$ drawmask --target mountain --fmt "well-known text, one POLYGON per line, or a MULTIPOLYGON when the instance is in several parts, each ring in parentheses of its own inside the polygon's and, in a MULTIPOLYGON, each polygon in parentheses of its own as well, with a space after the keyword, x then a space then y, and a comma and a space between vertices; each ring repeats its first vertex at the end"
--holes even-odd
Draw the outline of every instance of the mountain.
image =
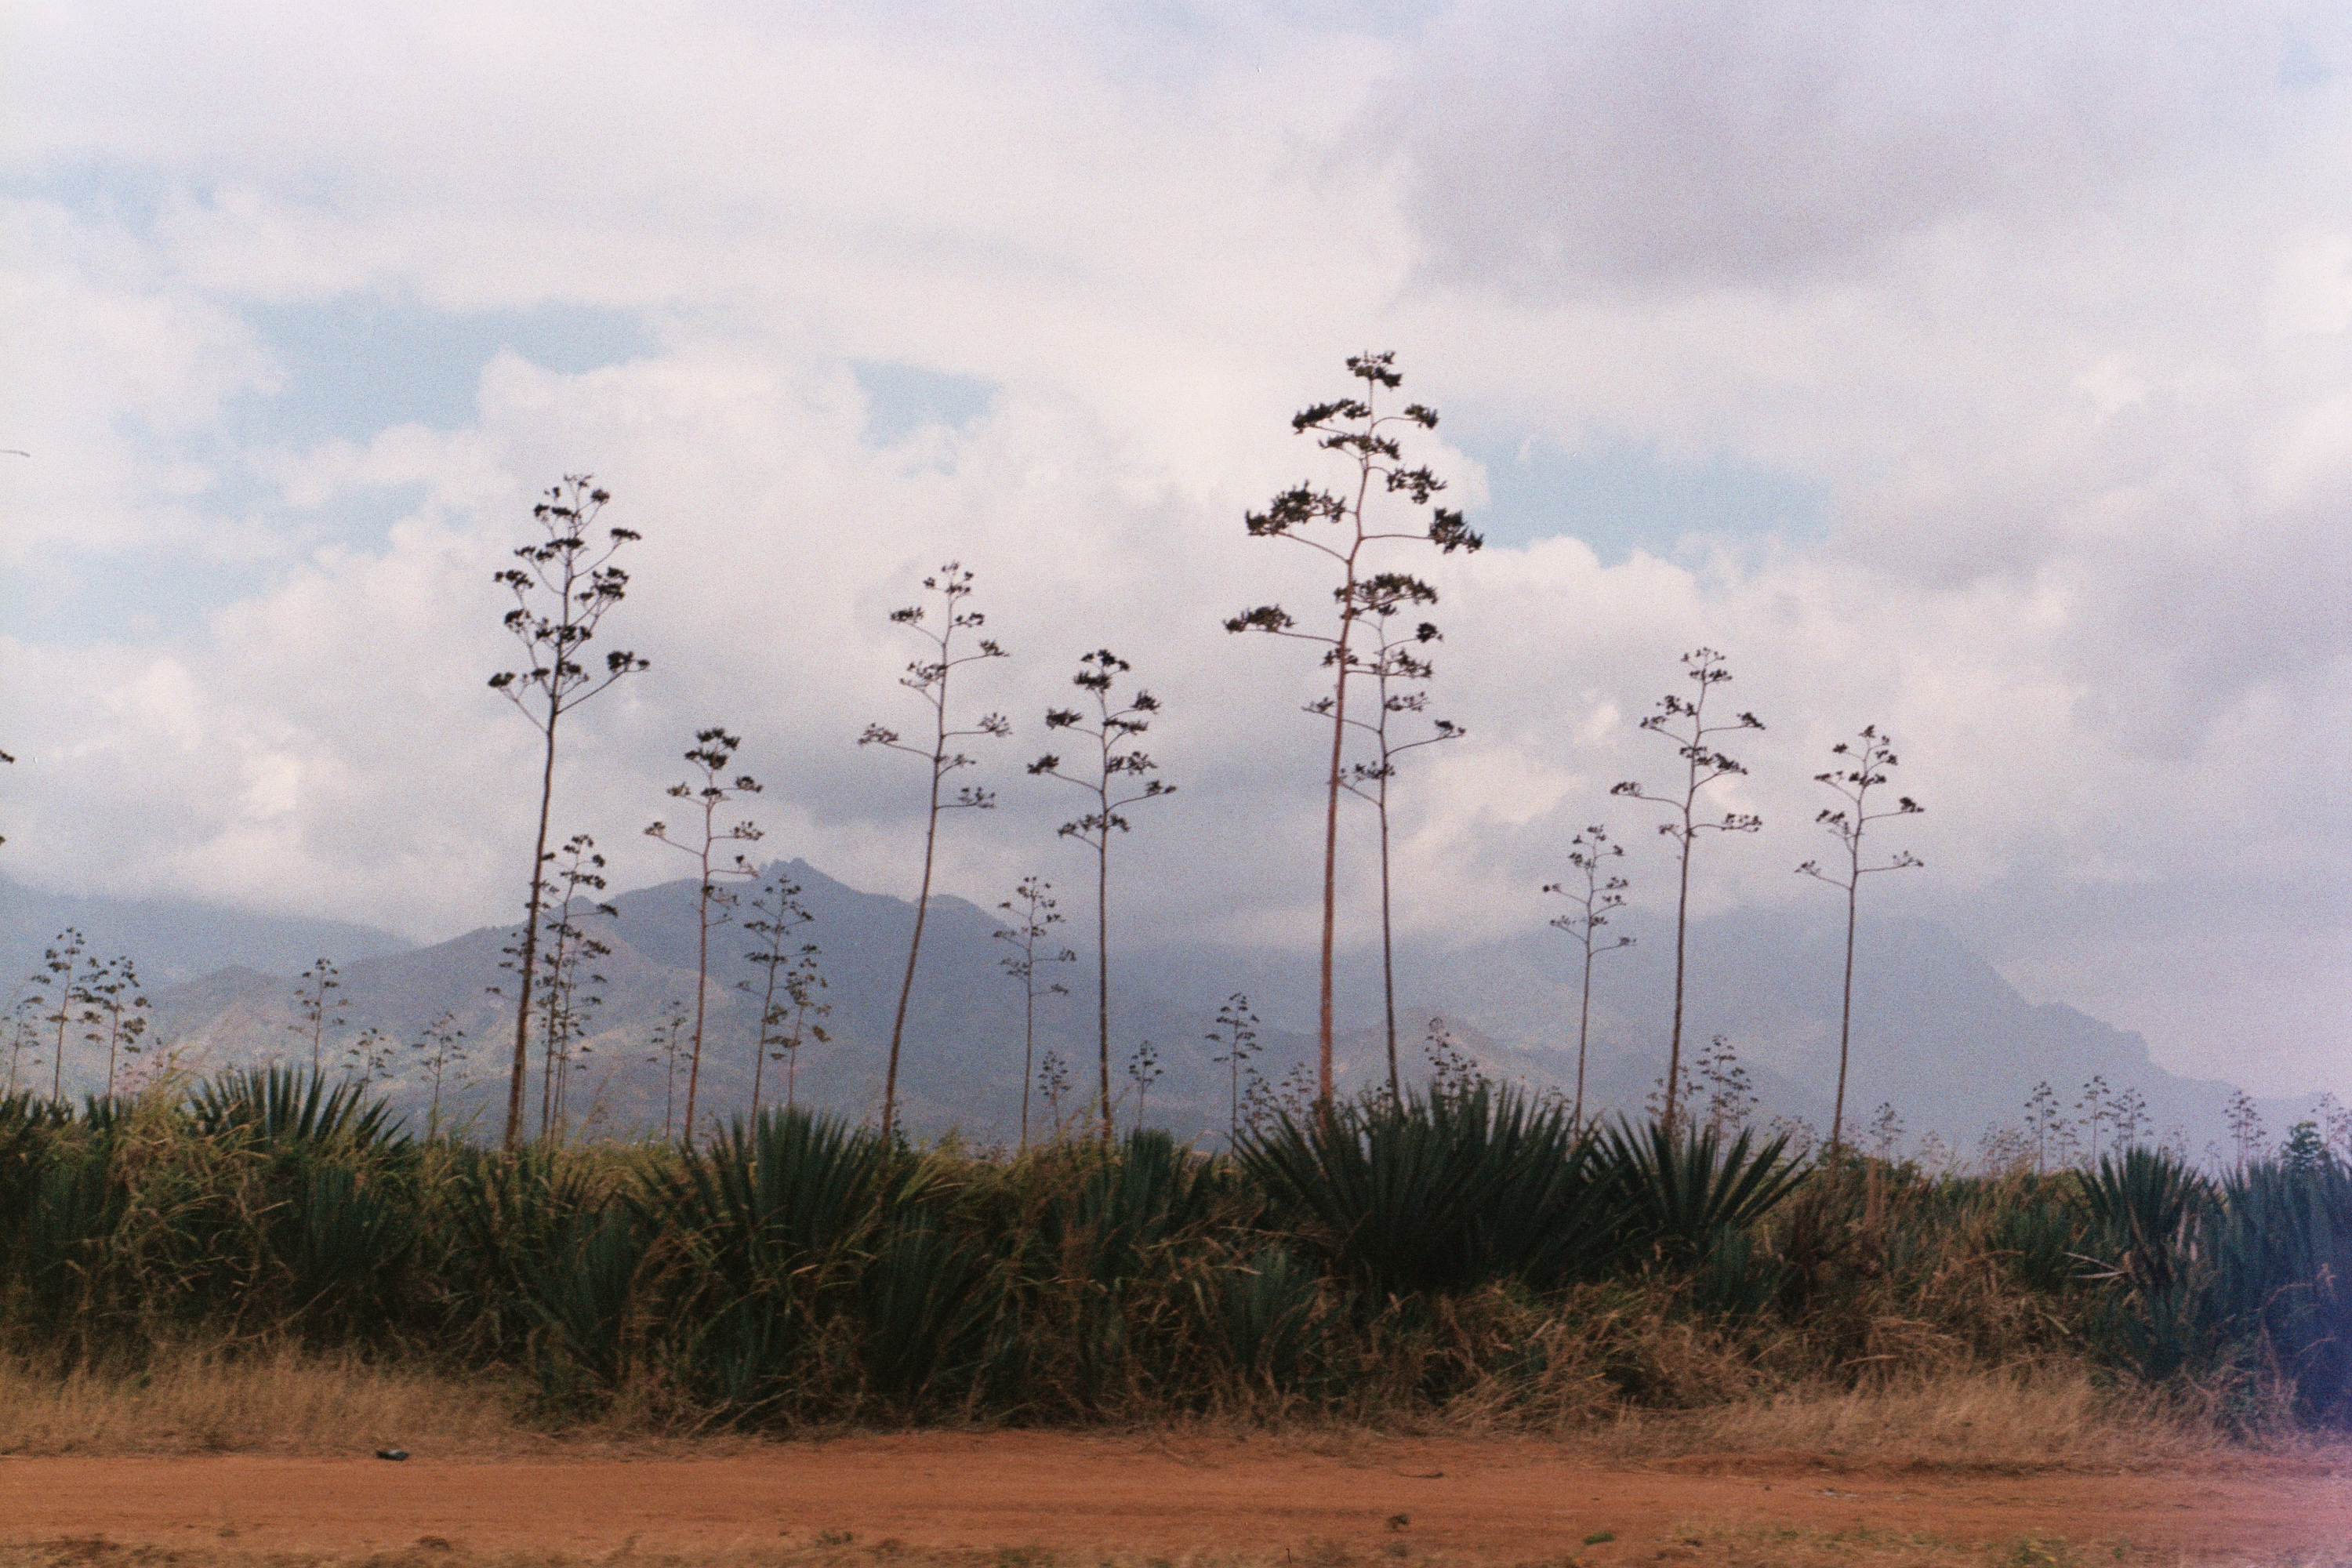
MULTIPOLYGON (((2070 1117, 2087 1083, 2145 1097, 2148 1136, 2173 1136, 2195 1154, 2222 1139, 2227 1083, 2179 1078, 2152 1063, 2141 1040, 2065 1006, 2030 1005, 1948 931, 1927 924, 1864 925, 1858 951, 1848 1135, 1864 1142, 1875 1107, 1891 1105, 1910 1148, 1931 1134, 1968 1156, 1988 1128, 2016 1127, 2041 1082, 2070 1117)), ((1277 1085, 1311 1060, 1314 982, 1311 955, 1142 940, 1114 952, 1112 1089, 1123 1120, 1133 1115, 1138 1085, 1126 1069, 1139 1041, 1151 1041, 1161 1071, 1143 1095, 1148 1119, 1190 1139, 1221 1137, 1231 1117, 1234 1074, 1207 1037, 1228 994, 1246 992, 1263 1020, 1251 1068, 1277 1085)), ((1696 1058, 1719 1035, 1737 1058, 1764 1117, 1826 1126, 1835 1079, 1841 928, 1833 921, 1746 910, 1695 922, 1690 940, 1685 1055, 1696 1058)), ((1017 1137, 1022 1111, 1023 999, 995 915, 963 900, 934 899, 905 1034, 899 1093, 908 1126, 987 1142, 1017 1137)), ((445 1014, 465 1031, 469 1058, 444 1086, 443 1111, 488 1132, 502 1121, 513 1012, 497 987, 509 933, 487 928, 431 947, 346 951, 321 1059, 337 1067, 365 1027, 396 1041, 388 1091, 421 1121, 432 1091, 415 1041, 445 1014)), ((1569 942, 1539 926, 1520 938, 1447 951, 1414 946, 1399 953, 1401 1068, 1411 1082, 1426 1079, 1433 1032, 1497 1078, 1572 1093, 1576 997, 1569 942)), ((693 1003, 697 884, 684 879, 618 896, 616 919, 590 921, 612 951, 595 964, 602 998, 565 1087, 569 1121, 634 1131, 677 1124, 686 1091, 650 1044, 667 1008, 693 1003)), ((791 1095, 859 1117, 876 1111, 913 912, 909 901, 851 889, 797 859, 767 868, 800 883, 827 983, 826 1042, 805 1046, 789 1069, 791 1095)), ((1614 929, 1637 940, 1597 966, 1587 1101, 1594 1110, 1637 1110, 1663 1075, 1673 937, 1628 913, 1614 929)), ((247 962, 158 993, 157 1033, 189 1068, 310 1055, 290 983, 247 962)), ((757 939, 736 922, 714 931, 698 1100, 703 1116, 739 1114, 751 1097, 759 971, 742 956, 757 939)), ((1061 967, 1073 994, 1040 998, 1035 1050, 1067 1066, 1066 1117, 1089 1102, 1097 1068, 1089 963, 1061 967)), ((1343 1091, 1386 1077, 1376 954, 1352 952, 1339 967, 1344 1027, 1334 1052, 1343 1091)), ((2259 1103, 2273 1139, 2310 1106, 2281 1099, 2259 1103)), ((763 1068, 763 1103, 783 1098, 782 1063, 763 1068)), ((535 1128, 543 1093, 534 1058, 528 1110, 535 1128)), ((1030 1074, 1032 1127, 1050 1118, 1030 1074)), ((1055 936, 1084 952, 1086 933, 1057 926, 1055 936)))
POLYGON ((44 892, 0 877, 0 974, 17 981, 39 967, 43 953, 68 927, 83 932, 90 952, 103 959, 129 953, 147 984, 184 982, 236 965, 291 976, 322 954, 340 963, 397 953, 415 945, 386 931, 350 922, 253 914, 186 900, 131 900, 44 892))

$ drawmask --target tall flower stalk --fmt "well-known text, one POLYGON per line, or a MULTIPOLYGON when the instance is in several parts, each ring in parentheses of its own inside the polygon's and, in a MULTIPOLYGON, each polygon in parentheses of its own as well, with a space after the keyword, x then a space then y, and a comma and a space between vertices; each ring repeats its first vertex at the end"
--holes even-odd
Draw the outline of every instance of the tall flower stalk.
POLYGON ((682 1141, 691 1143, 697 1123, 699 1071, 705 1035, 711 931, 729 919, 735 894, 719 879, 742 879, 756 876, 756 868, 739 852, 723 863, 717 858, 722 844, 756 842, 764 835, 748 820, 722 829, 716 823, 719 807, 741 796, 760 793, 761 786, 749 774, 724 777, 741 740, 716 726, 696 731, 696 745, 683 754, 703 774, 700 785, 682 781, 666 793, 690 805, 702 818, 697 837, 681 838, 660 819, 647 826, 646 835, 696 858, 699 872, 698 893, 698 986, 695 998, 682 1141))
POLYGON ((1109 847, 1112 835, 1131 830, 1125 811, 1138 804, 1173 794, 1176 786, 1145 776, 1157 771, 1157 763, 1134 742, 1146 732, 1160 704, 1149 691, 1139 689, 1122 705, 1114 707, 1113 690, 1117 678, 1129 672, 1131 666, 1107 648, 1083 655, 1071 682, 1086 693, 1094 711, 1090 715, 1076 709, 1049 709, 1045 720, 1049 732, 1064 732, 1093 742, 1097 748, 1089 766, 1070 772, 1058 754, 1047 753, 1030 765, 1029 773, 1057 778, 1090 793, 1093 808, 1060 826, 1059 833, 1086 844, 1097 858, 1097 957, 1099 1107, 1103 1139, 1108 1144, 1116 1135, 1110 1082, 1108 924, 1109 847))
POLYGON ((1761 816, 1731 811, 1717 821, 1701 819, 1696 805, 1700 791, 1721 779, 1746 775, 1748 768, 1716 746, 1713 737, 1743 731, 1760 731, 1765 727, 1753 712, 1741 711, 1732 721, 1708 724, 1705 710, 1711 691, 1733 679, 1718 651, 1705 647, 1682 656, 1685 674, 1696 689, 1689 700, 1669 691, 1661 698, 1655 711, 1641 720, 1640 728, 1675 742, 1685 775, 1671 793, 1654 793, 1637 782, 1622 782, 1612 786, 1612 795, 1669 806, 1672 815, 1658 831, 1675 841, 1678 855, 1675 978, 1668 1064, 1664 1093, 1664 1124, 1670 1133, 1676 1125, 1685 1017, 1687 915, 1694 848, 1705 833, 1753 833, 1761 827, 1761 816))
POLYGON ((530 668, 494 674, 488 682, 531 722, 543 739, 536 834, 518 965, 520 980, 503 1144, 510 1151, 519 1145, 522 1129, 540 922, 547 889, 548 843, 559 729, 564 715, 627 676, 649 668, 648 661, 625 649, 607 652, 601 671, 584 662, 604 616, 625 598, 629 577, 614 561, 623 546, 642 537, 632 530, 611 528, 602 542, 590 542, 591 527, 611 497, 584 475, 568 475, 532 510, 544 536, 512 552, 520 564, 494 574, 516 600, 502 622, 528 656, 530 668))
POLYGON ((1054 948, 1047 942, 1053 927, 1064 921, 1051 894, 1051 883, 1033 875, 1020 882, 1013 898, 998 906, 1013 922, 993 932, 994 937, 1012 945, 1014 953, 1000 962, 1009 976, 1022 984, 1024 994, 1024 1044, 1019 1147, 1025 1152, 1028 1142, 1032 1079, 1034 1073, 1034 1028, 1037 998, 1045 994, 1068 994, 1069 987, 1060 982, 1044 982, 1038 965, 1075 962, 1077 954, 1068 947, 1054 948))
POLYGON ((1592 973, 1597 956, 1633 945, 1634 939, 1622 934, 1605 942, 1599 939, 1600 930, 1609 924, 1612 913, 1624 905, 1629 880, 1612 868, 1625 855, 1622 847, 1610 843, 1604 826, 1591 826, 1571 841, 1570 862, 1580 875, 1580 885, 1564 882, 1545 885, 1543 891, 1568 899, 1572 909, 1548 923, 1579 942, 1581 954, 1576 1085, 1573 1117, 1576 1126, 1583 1125, 1592 973))
MULTIPOLYGON (((1251 537, 1288 540, 1319 552, 1336 568, 1337 624, 1327 630, 1300 630, 1297 620, 1276 603, 1248 608, 1223 623, 1230 633, 1255 631, 1318 645, 1332 683, 1328 702, 1314 706, 1331 724, 1324 784, 1326 795, 1319 967, 1318 1106, 1328 1116, 1333 1093, 1339 810, 1345 778, 1351 679, 1370 664, 1359 641, 1360 621, 1371 611, 1361 585, 1376 576, 1373 548, 1388 542, 1421 541, 1447 552, 1478 550, 1484 541, 1468 529, 1460 511, 1436 506, 1425 529, 1396 530, 1372 519, 1374 496, 1402 497, 1413 507, 1426 506, 1445 485, 1424 465, 1406 467, 1397 433, 1401 428, 1433 429, 1439 419, 1434 410, 1414 402, 1393 413, 1381 411, 1382 397, 1402 384, 1391 353, 1353 356, 1347 363, 1349 374, 1362 384, 1361 394, 1308 406, 1293 416, 1292 428, 1352 467, 1353 474, 1336 490, 1305 483, 1276 494, 1265 511, 1245 513, 1244 524, 1251 537)), ((1418 581, 1391 574, 1398 583, 1418 581)))
POLYGON ((1839 1066, 1830 1145, 1832 1162, 1842 1147, 1843 1109, 1847 1087, 1859 889, 1865 875, 1921 867, 1925 864, 1906 849, 1878 865, 1864 865, 1864 837, 1870 823, 1922 813, 1925 809, 1909 796, 1901 796, 1892 809, 1871 812, 1869 794, 1888 783, 1889 771, 1899 763, 1890 739, 1870 724, 1853 741, 1836 742, 1831 752, 1839 762, 1831 771, 1815 775, 1815 781, 1835 791, 1847 805, 1820 811, 1815 822, 1837 839, 1844 852, 1842 871, 1823 869, 1819 860, 1808 860, 1796 869, 1845 893, 1846 921, 1842 991, 1839 1066))
POLYGON ((972 593, 973 573, 950 561, 921 584, 926 592, 936 595, 936 605, 918 605, 891 611, 890 623, 909 628, 929 644, 927 654, 909 663, 899 684, 917 694, 929 710, 931 733, 927 745, 911 744, 895 729, 869 723, 858 744, 877 745, 922 759, 929 770, 928 810, 917 910, 888 1047, 880 1131, 887 1139, 895 1129, 902 1046, 932 887, 940 820, 947 809, 992 809, 994 795, 988 790, 966 785, 948 799, 945 784, 950 775, 979 761, 959 750, 960 742, 983 736, 1009 738, 1012 726, 1000 713, 986 713, 967 727, 958 728, 950 718, 950 682, 957 670, 970 664, 1008 657, 998 642, 981 635, 985 616, 966 603, 972 593))

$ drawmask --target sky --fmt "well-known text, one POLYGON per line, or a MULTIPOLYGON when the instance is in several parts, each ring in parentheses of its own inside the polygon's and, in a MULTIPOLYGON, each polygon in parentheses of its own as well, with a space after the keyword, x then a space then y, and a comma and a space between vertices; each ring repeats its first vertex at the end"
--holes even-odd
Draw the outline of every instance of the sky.
MULTIPOLYGON (((359 920, 425 941, 517 916, 536 810, 534 731, 485 685, 517 660, 492 578, 562 475, 594 474, 633 578, 604 636, 652 666, 566 721, 553 820, 597 837, 623 887, 688 869, 645 834, 700 727, 740 732, 764 846, 872 890, 912 893, 922 844, 922 765, 855 742, 922 716, 897 679, 919 649, 888 616, 954 560, 1011 658, 973 669, 957 701, 1013 721, 971 773, 1000 804, 944 825, 940 887, 991 906, 1032 871, 1080 889, 1076 792, 1026 773, 1083 650, 1112 647, 1163 703, 1150 741, 1170 784, 1116 846, 1119 919, 1219 941, 1305 948, 1316 936, 1320 813, 1313 650, 1222 629, 1244 605, 1328 605, 1318 559, 1242 527, 1277 489, 1343 478, 1289 416, 1348 390, 1347 356, 1384 350, 1442 422, 1412 446, 1487 541, 1475 555, 1390 546, 1441 592, 1432 707, 1469 735, 1415 753, 1395 786, 1400 937, 1437 952, 1538 925, 1576 832, 1607 823, 1644 909, 1669 907, 1673 847, 1614 782, 1665 783, 1673 750, 1638 726, 1700 646, 1723 651, 1732 702, 1764 720, 1711 805, 1762 816, 1760 832, 1701 843, 1692 901, 1820 920, 1838 896, 1793 870, 1834 846, 1815 825, 1833 742, 1874 723, 1925 815, 1873 830, 1927 867, 1870 882, 1864 916, 1942 921, 2025 992, 2143 1033, 2160 1063, 2275 1092, 2347 1087, 2351 847, 2339 804, 2351 753, 2352 21, 2323 4, 1631 4, 675 5, 163 5, 19 0, 0 26, 0 873, 34 885, 359 920)), ((1376 929, 1367 816, 1347 821, 1347 936, 1376 929)))

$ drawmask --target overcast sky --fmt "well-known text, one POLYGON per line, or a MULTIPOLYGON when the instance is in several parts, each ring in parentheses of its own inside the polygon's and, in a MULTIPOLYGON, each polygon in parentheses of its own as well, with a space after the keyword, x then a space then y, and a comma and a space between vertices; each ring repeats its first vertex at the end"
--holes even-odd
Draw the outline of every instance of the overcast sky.
POLYGON ((1312 650, 1220 629, 1246 603, 1328 604, 1308 552, 1244 537, 1242 512, 1325 467, 1288 416, 1346 389, 1345 355, 1385 348, 1444 421, 1421 449, 1489 542, 1476 556, 1398 555, 1443 590, 1435 712, 1470 728, 1400 782, 1401 920, 1411 942, 1443 947, 1535 926, 1577 828, 1609 822, 1644 904, 1672 886, 1654 813, 1606 795, 1618 778, 1664 779, 1671 749, 1634 728, 1698 644, 1721 648, 1765 731, 1716 807, 1761 813, 1762 833, 1704 845, 1697 900, 1820 914, 1835 895, 1803 879, 1830 743, 1868 722, 1891 730, 1925 816, 1887 827, 1929 866, 1871 886, 1878 911, 1945 921, 2027 992, 2145 1033, 2160 1061, 2279 1092, 2346 1085, 2352 678, 2352 25, 2326 4, 1340 4, 1052 5, 148 5, 19 0, 2 36, 0 339, 0 871, 51 889, 178 896, 367 921, 425 940, 514 916, 529 859, 534 735, 483 683, 512 663, 491 578, 556 478, 592 471, 643 541, 608 634, 654 669, 582 712, 560 775, 557 830, 595 833, 625 886, 684 869, 642 833, 699 725, 738 730, 772 851, 879 891, 913 890, 922 769, 854 743, 865 723, 920 717, 894 679, 916 649, 887 618, 931 567, 959 558, 1013 658, 976 673, 971 697, 1016 722, 980 773, 1004 808, 948 824, 942 885, 988 905, 1032 869, 1076 887, 1073 791, 1024 774, 1082 649, 1113 647, 1164 701, 1152 748, 1179 790, 1118 846, 1130 898, 1170 929, 1302 947, 1313 940, 1318 817, 1312 650))

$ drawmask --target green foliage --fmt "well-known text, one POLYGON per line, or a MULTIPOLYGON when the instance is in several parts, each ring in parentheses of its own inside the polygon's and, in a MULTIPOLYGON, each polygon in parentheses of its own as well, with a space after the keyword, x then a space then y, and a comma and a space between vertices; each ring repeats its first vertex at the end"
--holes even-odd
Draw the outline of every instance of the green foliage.
POLYGON ((1545 1289, 1592 1273, 1615 1251, 1623 1228, 1620 1197, 1595 1170, 1592 1139, 1573 1131, 1564 1106, 1539 1107, 1517 1090, 1479 1083, 1465 1089, 1393 1100, 1383 1094, 1295 1117, 1284 1112, 1264 1132, 1244 1131, 1238 1145, 1243 1165, 1341 1277, 1363 1289, 1371 1300, 1465 1289, 1490 1279, 1511 1278, 1545 1289))
POLYGON ((2076 1179, 2071 1172, 2045 1175, 2021 1174, 2011 1186, 2012 1197, 1998 1211, 1992 1232, 1993 1244, 2006 1261, 2014 1279, 2028 1291, 2053 1297, 2063 1293, 2076 1276, 2085 1236, 2076 1179))
POLYGON ((934 1249, 920 1241, 889 1253, 889 1265, 869 1264, 885 1209, 914 1174, 909 1159, 893 1142, 797 1108, 734 1125, 707 1153, 688 1147, 676 1168, 651 1176, 638 1205, 645 1219, 668 1237, 674 1258, 660 1285, 672 1320, 708 1320, 682 1346, 682 1373, 689 1386, 730 1409, 753 1408, 774 1397, 830 1321, 852 1306, 861 1282, 885 1315, 907 1316, 907 1292, 919 1282, 865 1279, 875 1269, 914 1268, 934 1249))
POLYGON ((322 1074, 282 1067, 227 1070, 196 1087, 190 1107, 195 1130, 209 1139, 237 1137, 273 1148, 339 1142, 371 1155, 395 1153, 405 1142, 383 1100, 368 1100, 363 1087, 346 1079, 330 1087, 322 1074))
POLYGON ((1321 1280, 1312 1265, 1279 1244, 1270 1244, 1239 1260, 1236 1266, 1196 1276, 1191 1284, 1207 1342, 1244 1385, 1279 1394, 1295 1391, 1307 1384, 1329 1326, 1321 1280))
POLYGON ((1626 1124, 1609 1129, 1604 1138, 1610 1190, 1623 1207, 1630 1237, 1661 1258, 1685 1264, 1706 1258, 1731 1235, 1754 1226, 1793 1190, 1803 1174, 1803 1167, 1784 1158, 1788 1139, 1782 1135, 1755 1148, 1752 1131, 1743 1130, 1727 1145, 1716 1128, 1668 1127, 1663 1121, 1637 1129, 1626 1124))
POLYGON ((465 1148, 453 1150, 436 1184, 438 1203, 428 1205, 428 1233, 441 1248, 423 1268, 437 1284, 427 1310, 445 1340, 470 1360, 521 1362, 532 1368, 553 1405, 574 1407, 623 1383, 631 1373, 639 1278, 653 1238, 625 1199, 630 1163, 540 1146, 508 1154, 465 1148))
POLYGON ((2296 1156, 2291 1140, 2287 1158, 2243 1166, 2216 1185, 2162 1152, 2137 1148, 2107 1160, 2083 1184, 2095 1266, 2088 1278, 2104 1287, 2093 1309, 2093 1331, 2105 1354, 2148 1378, 2219 1373, 2245 1381, 2276 1378, 2303 1418, 2339 1426, 2352 1424, 2352 1173, 2324 1152, 2296 1156))
POLYGON ((376 1103, 300 1073, 257 1073, 84 1106, 0 1100, 0 1352, 134 1361, 170 1338, 280 1339, 533 1374, 551 1415, 587 1414, 616 1400, 684 1422, 758 1425, 960 1415, 1059 1420, 1304 1403, 1342 1412, 1436 1410, 1457 1399, 1546 1420, 1630 1405, 1700 1405, 1782 1381, 2089 1356, 2147 1383, 2178 1378, 2245 1400, 2273 1388, 2310 1422, 2352 1419, 2352 1173, 2334 1161, 2254 1164, 2215 1184, 2158 1152, 2129 1149, 2092 1173, 1939 1179, 1852 1155, 1827 1169, 1793 1166, 1780 1142, 1627 1126, 1579 1134, 1558 1108, 1483 1084, 1398 1101, 1381 1094, 1271 1125, 1230 1159, 1186 1149, 1160 1132, 1045 1145, 1011 1159, 907 1145, 807 1110, 771 1111, 700 1148, 573 1145, 499 1152, 406 1138, 376 1103))
POLYGON ((2097 1170, 2084 1178, 2083 1189, 2099 1258, 2107 1260, 2112 1277, 2145 1292, 2168 1292, 2186 1279, 2194 1260, 2197 1233, 2212 1208, 2215 1195, 2210 1184, 2168 1152, 2142 1146, 2100 1159, 2097 1170))
POLYGON ((2242 1168, 2223 1184, 2219 1219, 2213 1227, 2210 1310, 2227 1336, 2260 1357, 2263 1368, 2288 1380, 2295 1407, 2305 1417, 2341 1426, 2352 1422, 2352 1172, 2332 1159, 2302 1168, 2269 1161, 2242 1168))

